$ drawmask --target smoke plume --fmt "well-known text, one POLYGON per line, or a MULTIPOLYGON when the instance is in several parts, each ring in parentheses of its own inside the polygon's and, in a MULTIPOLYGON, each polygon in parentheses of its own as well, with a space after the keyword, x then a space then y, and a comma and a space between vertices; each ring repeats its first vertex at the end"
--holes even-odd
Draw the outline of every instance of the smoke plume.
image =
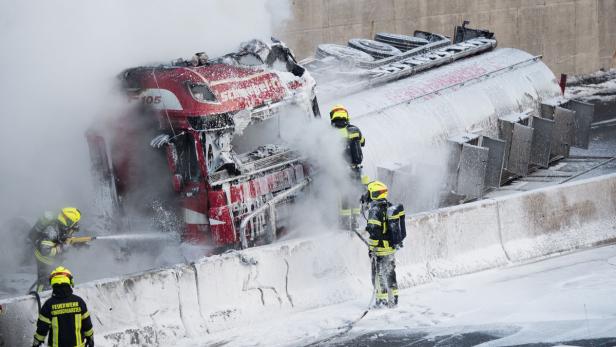
MULTIPOLYGON (((123 105, 123 99, 116 90, 116 75, 126 68, 146 64, 169 61, 179 57, 189 58, 194 52, 205 51, 211 56, 217 56, 235 49, 240 42, 255 38, 268 39, 274 26, 287 19, 289 11, 285 0, 188 0, 184 1, 146 0, 125 1, 121 0, 89 1, 66 0, 61 1, 26 0, 0 3, 0 94, 2 98, 0 149, 0 223, 18 215, 31 223, 45 210, 56 210, 63 206, 74 205, 87 212, 92 199, 92 181, 90 177, 90 164, 84 132, 94 122, 113 117, 123 105)), ((18 260, 10 252, 1 252, 4 273, 18 260)), ((1 230, 4 248, 11 249, 13 244, 5 240, 17 240, 13 230, 1 230)), ((93 213, 85 213, 86 220, 93 213)))

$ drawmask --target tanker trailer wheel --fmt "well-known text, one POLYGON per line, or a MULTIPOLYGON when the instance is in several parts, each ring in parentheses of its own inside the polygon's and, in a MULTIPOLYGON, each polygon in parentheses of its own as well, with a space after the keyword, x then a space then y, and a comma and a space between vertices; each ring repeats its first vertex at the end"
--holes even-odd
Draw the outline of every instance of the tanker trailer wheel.
POLYGON ((397 48, 388 44, 372 40, 366 39, 356 39, 358 38, 347 41, 349 46, 359 50, 365 52, 378 59, 380 59, 402 54, 402 52, 397 48))
POLYGON ((311 108, 313 113, 313 117, 317 118, 321 118, 321 115, 317 99, 316 95, 312 100, 311 104, 311 108))
POLYGON ((380 42, 388 44, 397 48, 402 51, 406 51, 417 47, 425 45, 429 43, 426 39, 408 35, 397 34, 391 33, 376 33, 374 40, 380 42))
POLYGON ((340 60, 344 61, 348 61, 360 63, 365 63, 374 61, 374 59, 371 55, 359 50, 346 46, 335 44, 319 44, 317 48, 315 55, 316 58, 325 58, 331 56, 340 60))

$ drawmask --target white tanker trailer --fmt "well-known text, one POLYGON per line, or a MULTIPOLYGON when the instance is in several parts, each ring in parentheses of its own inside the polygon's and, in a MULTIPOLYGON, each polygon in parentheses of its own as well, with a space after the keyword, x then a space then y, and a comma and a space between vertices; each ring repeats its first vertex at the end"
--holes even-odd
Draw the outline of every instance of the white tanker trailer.
POLYGON ((317 93, 322 111, 329 110, 335 104, 342 104, 349 110, 352 123, 360 128, 367 140, 364 152, 364 174, 390 184, 394 198, 401 199, 414 211, 437 207, 453 196, 457 201, 478 198, 489 189, 497 187, 511 177, 524 176, 534 167, 545 167, 552 161, 568 156, 570 146, 586 147, 593 110, 591 105, 563 99, 559 84, 552 71, 538 57, 514 48, 496 48, 496 41, 488 31, 469 29, 457 26, 453 42, 444 36, 421 32, 409 36, 381 33, 376 36, 377 41, 353 39, 349 43, 352 47, 329 45, 319 46, 316 57, 303 61, 317 81, 317 93), (378 46, 387 44, 383 37, 409 42, 407 50, 371 61, 367 55, 378 46), (358 53, 353 50, 369 47, 358 53))

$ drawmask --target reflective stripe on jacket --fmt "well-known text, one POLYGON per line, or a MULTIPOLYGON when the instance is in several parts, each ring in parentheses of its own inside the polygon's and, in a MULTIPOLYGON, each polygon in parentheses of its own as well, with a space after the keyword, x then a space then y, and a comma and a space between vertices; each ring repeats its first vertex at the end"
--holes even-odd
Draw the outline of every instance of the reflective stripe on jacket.
POLYGON ((54 287, 54 294, 42 306, 37 322, 37 328, 33 338, 40 342, 44 342, 46 336, 49 335, 48 342, 48 346, 52 347, 75 346, 84 347, 84 339, 93 336, 94 332, 89 312, 85 303, 80 297, 68 292, 65 297, 56 295, 56 290, 54 287))
POLYGON ((368 222, 366 229, 370 235, 368 242, 369 244, 370 251, 374 252, 378 256, 386 256, 395 253, 395 249, 390 246, 389 237, 387 233, 387 225, 386 221, 387 217, 387 209, 391 204, 385 199, 373 201, 371 203, 368 212, 368 222))
POLYGON ((53 265, 56 257, 61 251, 61 246, 60 244, 50 240, 42 240, 37 243, 34 252, 35 258, 39 261, 45 264, 49 265, 53 265))

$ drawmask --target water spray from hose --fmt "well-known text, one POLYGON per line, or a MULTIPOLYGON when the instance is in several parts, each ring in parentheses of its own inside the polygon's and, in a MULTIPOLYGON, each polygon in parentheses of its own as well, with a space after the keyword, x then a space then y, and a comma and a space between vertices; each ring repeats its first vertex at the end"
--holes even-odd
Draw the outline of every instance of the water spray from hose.
POLYGON ((98 236, 93 239, 100 240, 133 240, 137 241, 154 240, 167 240, 171 241, 176 239, 175 235, 168 234, 152 233, 144 233, 140 234, 130 234, 116 235, 98 236))

